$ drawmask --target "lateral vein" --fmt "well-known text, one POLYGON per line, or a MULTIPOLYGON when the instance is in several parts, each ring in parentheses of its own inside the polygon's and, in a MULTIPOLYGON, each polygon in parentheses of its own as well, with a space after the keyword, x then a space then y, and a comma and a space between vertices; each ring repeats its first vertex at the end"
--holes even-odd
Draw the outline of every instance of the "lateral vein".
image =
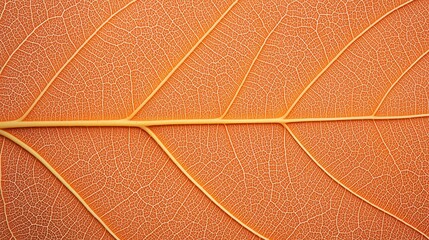
MULTIPOLYGON (((6 206, 6 202, 4 196, 2 184, 0 182, 0 193, 1 199, 3 203, 3 209, 5 217, 6 224, 8 228, 9 232, 10 232, 13 239, 16 239, 12 230, 9 223, 6 206)), ((2 180, 2 176, 1 161, 1 157, 3 153, 4 143, 5 145, 5 139, 3 139, 1 148, 0 153, 0 180, 2 180)))
POLYGON ((180 170, 195 186, 199 188, 199 190, 203 192, 210 200, 212 202, 217 206, 224 212, 233 219, 239 224, 257 236, 263 239, 269 239, 267 238, 250 227, 236 217, 229 211, 225 208, 198 183, 184 168, 172 154, 168 149, 157 136, 153 131, 146 127, 142 127, 142 129, 150 135, 153 139, 167 155, 180 170))
POLYGON ((376 115, 382 105, 387 97, 395 86, 420 60, 425 56, 426 56, 429 51, 429 49, 426 51, 415 60, 395 81, 390 87, 384 95, 380 101, 373 114, 374 115, 376 115))
POLYGON ((54 81, 64 69, 77 55, 98 32, 114 17, 121 12, 131 5, 133 3, 137 0, 133 0, 120 9, 114 13, 101 24, 82 44, 74 53, 62 66, 51 79, 47 84, 42 91, 27 110, 18 120, 22 120, 26 118, 47 91, 53 83, 54 81))
POLYGON ((248 77, 256 62, 267 42, 283 20, 287 15, 286 13, 277 23, 268 34, 264 40, 258 51, 252 61, 244 77, 236 91, 232 99, 224 112, 220 117, 221 119, 225 117, 234 103, 244 85, 244 84, 248 77))
POLYGON ((220 22, 230 11, 235 5, 238 1, 239 0, 235 0, 229 7, 212 26, 197 42, 187 53, 173 68, 164 78, 152 92, 131 114, 127 117, 124 119, 132 119, 149 101, 161 88, 175 72, 203 41, 216 27, 220 22))
POLYGON ((414 1, 415 0, 410 0, 394 8, 386 13, 371 24, 361 32, 355 37, 331 60, 316 76, 305 88, 295 100, 284 115, 283 114, 282 118, 286 118, 295 107, 297 104, 306 93, 311 87, 336 61, 348 48, 362 36, 378 23, 392 13, 414 1))
POLYGON ((429 236, 405 221, 394 214, 382 208, 366 199, 362 196, 352 190, 342 183, 336 178, 327 171, 315 158, 307 149, 301 142, 287 125, 283 123, 282 125, 283 125, 292 137, 300 147, 313 162, 326 174, 335 182, 352 194, 378 210, 394 218, 409 227, 414 230, 428 239, 429 239, 429 236))
POLYGON ((36 151, 28 145, 10 133, 3 130, 0 130, 0 134, 10 140, 16 144, 21 147, 37 159, 60 181, 77 199, 87 210, 101 225, 116 239, 119 239, 115 234, 107 225, 92 209, 79 194, 72 187, 46 160, 36 151))

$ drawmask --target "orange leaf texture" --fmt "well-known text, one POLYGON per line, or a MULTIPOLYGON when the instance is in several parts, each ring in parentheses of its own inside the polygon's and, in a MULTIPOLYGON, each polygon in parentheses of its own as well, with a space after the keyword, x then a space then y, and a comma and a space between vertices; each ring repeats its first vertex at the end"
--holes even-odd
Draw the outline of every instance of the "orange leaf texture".
POLYGON ((0 0, 0 239, 429 239, 429 0, 378 0, 220 0, 164 1, 110 0, 91 1, 83 0, 0 0))

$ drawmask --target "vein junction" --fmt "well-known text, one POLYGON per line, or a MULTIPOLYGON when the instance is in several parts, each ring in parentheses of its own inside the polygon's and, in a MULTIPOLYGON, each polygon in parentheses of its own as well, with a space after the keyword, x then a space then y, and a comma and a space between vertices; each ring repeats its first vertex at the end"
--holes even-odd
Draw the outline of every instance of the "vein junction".
POLYGON ((307 122, 320 122, 343 121, 375 120, 396 120, 403 119, 422 118, 429 117, 429 113, 425 114, 421 114, 397 116, 364 116, 346 117, 324 118, 296 118, 292 119, 286 118, 243 119, 225 119, 221 118, 209 119, 185 119, 163 120, 130 120, 126 119, 110 120, 75 120, 67 121, 69 120, 49 121, 24 121, 20 120, 0 122, 0 129, 39 127, 144 127, 170 125, 193 125, 216 124, 274 124, 276 123, 281 124, 307 122))

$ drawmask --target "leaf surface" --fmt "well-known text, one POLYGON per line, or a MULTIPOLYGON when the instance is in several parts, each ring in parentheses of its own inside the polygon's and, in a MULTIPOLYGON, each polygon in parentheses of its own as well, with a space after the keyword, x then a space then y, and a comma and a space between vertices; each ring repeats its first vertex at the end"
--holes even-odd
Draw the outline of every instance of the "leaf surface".
POLYGON ((405 1, 258 1, 111 1, 89 2, 55 1, 5 1, 0 4, 0 174, 1 185, 0 230, 3 239, 51 238, 105 239, 247 239, 258 238, 281 239, 429 239, 429 11, 426 0, 405 1))

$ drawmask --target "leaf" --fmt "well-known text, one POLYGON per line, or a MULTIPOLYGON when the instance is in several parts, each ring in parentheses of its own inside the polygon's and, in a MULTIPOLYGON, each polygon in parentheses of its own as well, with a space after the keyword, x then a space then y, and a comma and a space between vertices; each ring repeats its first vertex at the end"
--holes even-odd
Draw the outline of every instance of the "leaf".
POLYGON ((126 239, 244 239, 259 238, 282 239, 429 239, 429 11, 426 1, 250 1, 116 1, 106 2, 36 1, 4 1, 0 3, 0 176, 1 182, 0 231, 4 239, 51 238, 88 239, 107 238, 126 239))

